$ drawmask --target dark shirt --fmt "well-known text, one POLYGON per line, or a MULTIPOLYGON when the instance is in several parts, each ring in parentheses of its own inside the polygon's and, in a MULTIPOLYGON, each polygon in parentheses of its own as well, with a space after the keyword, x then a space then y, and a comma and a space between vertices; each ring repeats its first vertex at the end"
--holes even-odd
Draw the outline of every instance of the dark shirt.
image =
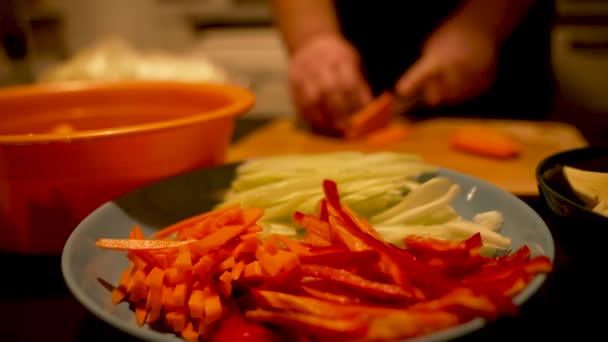
MULTIPOLYGON (((375 95, 385 90, 392 89, 398 79, 419 57, 422 45, 428 36, 460 3, 456 0, 414 1, 397 0, 334 0, 344 36, 360 51, 363 64, 363 70, 375 95)), ((539 118, 546 117, 551 109, 553 90, 553 80, 550 59, 550 34, 553 17, 553 2, 549 0, 540 0, 523 20, 519 26, 505 42, 500 52, 497 77, 491 89, 481 96, 461 105, 441 108, 432 111, 418 110, 417 115, 444 115, 525 118, 539 118)))

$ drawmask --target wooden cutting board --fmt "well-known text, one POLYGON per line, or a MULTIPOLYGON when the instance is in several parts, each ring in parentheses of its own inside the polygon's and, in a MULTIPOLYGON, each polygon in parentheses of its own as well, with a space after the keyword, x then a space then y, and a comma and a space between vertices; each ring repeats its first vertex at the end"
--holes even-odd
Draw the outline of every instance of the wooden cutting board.
POLYGON ((278 119, 240 140, 229 149, 227 161, 239 161, 247 158, 300 153, 304 154, 346 150, 356 150, 369 152, 382 150, 417 154, 428 162, 486 180, 518 196, 537 196, 538 192, 535 174, 536 167, 541 160, 560 151, 587 146, 587 142, 579 131, 573 126, 558 122, 485 119, 436 118, 409 124, 412 130, 409 137, 393 144, 373 147, 361 142, 352 142, 315 135, 298 126, 295 121, 287 119, 278 119), (511 136, 513 140, 520 143, 523 148, 522 153, 514 159, 500 160, 469 154, 452 149, 448 144, 450 136, 456 129, 479 124, 491 126, 511 136))

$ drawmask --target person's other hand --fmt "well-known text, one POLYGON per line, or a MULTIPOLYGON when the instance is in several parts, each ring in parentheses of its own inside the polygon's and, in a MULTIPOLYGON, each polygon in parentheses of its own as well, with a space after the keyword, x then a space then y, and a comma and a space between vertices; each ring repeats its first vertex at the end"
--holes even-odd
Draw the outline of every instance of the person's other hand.
POLYGON ((423 48, 422 54, 418 61, 411 66, 397 82, 396 91, 400 96, 418 96, 427 105, 432 107, 440 105, 462 103, 480 95, 490 88, 495 79, 496 65, 498 54, 495 36, 471 26, 453 24, 441 27, 429 37, 423 48))
POLYGON ((313 38, 295 51, 289 64, 289 78, 293 100, 301 116, 318 132, 332 132, 336 130, 340 131, 345 119, 351 114, 371 100, 372 95, 368 85, 361 72, 359 55, 352 45, 343 38, 334 34, 327 34, 313 38))

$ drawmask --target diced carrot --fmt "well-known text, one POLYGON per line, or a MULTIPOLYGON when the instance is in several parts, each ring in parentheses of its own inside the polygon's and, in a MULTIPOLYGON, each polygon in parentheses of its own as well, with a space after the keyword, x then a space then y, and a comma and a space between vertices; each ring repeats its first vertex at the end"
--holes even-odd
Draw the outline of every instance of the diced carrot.
POLYGON ((245 240, 251 240, 249 239, 257 240, 261 238, 261 236, 260 232, 255 232, 251 233, 248 233, 240 235, 240 239, 244 241, 245 240))
POLYGON ((230 271, 224 271, 220 277, 219 276, 218 288, 221 295, 225 298, 229 298, 232 292, 232 275, 230 271))
POLYGON ((209 255, 203 255, 199 260, 193 267, 192 269, 199 277, 204 278, 212 269, 215 264, 215 259, 209 255))
POLYGON ((172 323, 173 331, 178 332, 182 332, 185 328, 188 322, 187 314, 185 309, 184 308, 180 308, 174 311, 173 312, 172 323))
POLYGON ((145 307, 145 302, 141 302, 136 305, 135 310, 135 315, 136 321, 139 326, 143 326, 145 323, 148 312, 145 307))
MULTIPOLYGON (((251 239, 247 238, 249 239, 244 239, 237 245, 233 251, 233 255, 237 260, 241 254, 244 253, 251 253, 255 252, 260 245, 260 243, 258 239, 251 239)), ((242 240, 243 236, 241 236, 242 240)))
POLYGON ((178 249, 178 253, 177 258, 175 262, 175 267, 178 271, 179 275, 178 275, 180 279, 186 275, 192 268, 192 259, 191 255, 190 250, 187 246, 183 246, 178 249))
POLYGON ((181 334, 181 336, 185 339, 189 341, 198 341, 199 337, 199 334, 197 330, 196 331, 192 322, 188 322, 186 326, 183 330, 181 334))
POLYGON ((237 262, 232 268, 232 276, 233 280, 238 280, 244 270, 245 266, 245 262, 241 260, 242 261, 237 262))
POLYGON ((171 285, 175 285, 184 280, 183 279, 182 275, 183 276, 178 270, 176 267, 171 267, 166 269, 165 270, 165 279, 167 283, 171 285))
POLYGON ((239 208, 230 209, 221 214, 215 221, 219 227, 223 227, 229 225, 240 225, 244 224, 243 210, 239 206, 239 208))
POLYGON ((163 270, 157 267, 154 267, 148 274, 146 277, 145 282, 148 286, 150 288, 158 289, 163 287, 163 284, 165 273, 163 270))
POLYGON ((264 240, 262 247, 266 252, 272 255, 274 255, 278 252, 280 248, 278 244, 278 240, 275 233, 264 240))
POLYGON ((135 272, 135 267, 133 263, 130 263, 130 266, 121 273, 121 277, 119 281, 118 286, 113 289, 112 294, 112 303, 117 304, 123 301, 126 297, 128 293, 128 288, 132 274, 135 272))
POLYGON ((204 302, 205 312, 205 320, 206 324, 212 323, 218 320, 222 317, 223 313, 223 306, 220 298, 218 294, 211 290, 207 290, 205 294, 204 302))
POLYGON ((255 225, 251 227, 241 236, 247 235, 245 234, 259 233, 263 231, 263 227, 262 227, 258 225, 255 225))
POLYGON ((146 322, 150 323, 154 323, 161 317, 163 304, 163 288, 162 286, 159 288, 150 288, 148 294, 146 302, 146 309, 148 310, 148 314, 146 318, 146 322))
POLYGON ((262 268, 259 261, 256 260, 248 264, 246 264, 243 272, 242 277, 249 278, 263 278, 267 276, 267 274, 262 268))
POLYGON ((139 300, 146 299, 148 294, 148 287, 145 282, 146 274, 143 270, 137 269, 131 278, 127 289, 130 295, 129 301, 134 302, 138 302, 139 300))
POLYGON ((331 246, 332 242, 328 240, 325 239, 317 234, 313 232, 308 232, 304 237, 303 241, 308 244, 315 247, 320 247, 331 246))
POLYGON ((138 239, 142 240, 145 239, 145 236, 139 225, 135 225, 129 235, 129 239, 138 239))
POLYGON ((228 257, 228 258, 217 264, 215 266, 214 272, 219 274, 231 268, 235 265, 235 259, 232 255, 228 257))
POLYGON ((272 277, 274 277, 293 268, 298 266, 300 264, 299 259, 295 253, 288 251, 280 250, 274 255, 267 252, 261 248, 258 250, 262 252, 256 252, 256 257, 264 271, 272 277))
POLYGON ((283 235, 280 235, 276 234, 275 237, 285 245, 287 249, 297 254, 298 255, 305 255, 309 254, 309 249, 297 241, 293 239, 283 235))
POLYGON ((200 319, 204 318, 205 313, 204 300, 205 296, 203 290, 199 289, 193 289, 188 300, 188 307, 190 315, 193 318, 200 319))
POLYGON ((189 226, 193 225, 197 222, 201 221, 208 217, 213 216, 217 216, 226 211, 236 208, 240 207, 240 203, 234 203, 211 211, 180 221, 157 232, 152 237, 159 238, 166 237, 178 232, 182 229, 189 226))
POLYGON ((450 138, 449 143, 452 149, 487 157, 502 159, 509 159, 517 157, 521 153, 522 147, 506 134, 496 129, 486 126, 471 126, 461 128, 454 132, 450 138))

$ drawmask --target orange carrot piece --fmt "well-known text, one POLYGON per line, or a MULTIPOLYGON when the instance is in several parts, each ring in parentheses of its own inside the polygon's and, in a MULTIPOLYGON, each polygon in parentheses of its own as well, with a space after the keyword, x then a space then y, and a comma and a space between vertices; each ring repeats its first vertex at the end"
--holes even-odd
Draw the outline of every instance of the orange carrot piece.
POLYGON ((282 242, 286 247, 289 250, 297 254, 298 255, 308 255, 309 253, 309 249, 297 241, 293 239, 283 235, 279 235, 277 234, 276 233, 275 238, 282 242))
POLYGON ((135 225, 129 235, 129 239, 138 239, 140 240, 145 239, 145 236, 139 225, 135 225))
POLYGON ((219 227, 223 227, 229 225, 239 225, 244 224, 244 220, 243 211, 240 207, 232 209, 226 211, 216 218, 215 222, 219 227))
POLYGON ((96 245, 99 247, 112 250, 125 251, 145 251, 162 249, 175 248, 187 245, 197 240, 185 240, 181 241, 171 240, 149 240, 127 239, 111 239, 101 238, 96 241, 96 245))
POLYGON ((246 253, 251 253, 255 252, 260 245, 260 243, 258 239, 243 239, 243 236, 241 236, 242 241, 237 245, 233 251, 233 255, 237 260, 241 254, 246 253))
POLYGON ((262 268, 259 261, 257 260, 246 265, 243 272, 242 277, 247 278, 263 278, 267 276, 265 272, 262 268))
POLYGON ((232 279, 234 280, 238 280, 240 277, 245 268, 245 264, 243 260, 242 260, 238 262, 232 267, 232 279))
POLYGON ((246 225, 235 225, 233 226, 226 226, 221 228, 209 235, 191 244, 190 245, 191 250, 201 255, 203 255, 216 250, 220 248, 224 245, 229 241, 237 236, 247 229, 249 227, 246 225))
POLYGON ((193 225, 197 222, 199 222, 210 216, 217 216, 224 212, 241 206, 239 203, 233 203, 221 208, 216 209, 211 211, 200 214, 178 222, 163 229, 152 235, 156 238, 161 238, 166 237, 178 232, 182 229, 189 226, 193 225))
POLYGON ((163 284, 165 273, 163 270, 158 267, 154 267, 147 275, 145 279, 145 281, 146 285, 150 288, 158 289, 163 287, 163 284))
POLYGON ((245 232, 247 233, 245 234, 240 235, 240 239, 243 240, 248 240, 255 239, 259 240, 261 237, 261 236, 260 232, 249 233, 245 232))
POLYGON ((184 306, 186 304, 187 296, 187 288, 186 284, 182 283, 178 283, 174 288, 169 299, 170 303, 172 307, 180 308, 184 306))
POLYGON ((274 255, 280 250, 280 246, 278 244, 278 240, 275 233, 267 238, 265 240, 262 245, 262 248, 268 253, 272 255, 274 255))
POLYGON ((188 322, 186 326, 181 333, 182 338, 189 341, 198 341, 199 339, 199 334, 197 330, 196 331, 192 322, 188 322))
POLYGON ((220 273, 231 268, 235 265, 235 259, 232 255, 227 258, 221 262, 215 265, 215 267, 214 272, 219 274, 220 273))
POLYGON ((151 323, 155 322, 161 318, 163 303, 163 288, 162 286, 159 288, 150 288, 148 294, 146 302, 146 309, 148 310, 148 314, 146 318, 146 322, 151 323))
POLYGON ((205 313, 204 300, 205 296, 203 290, 199 289, 193 289, 188 300, 188 305, 189 313, 191 317, 196 319, 200 319, 204 318, 205 313))
POLYGON ((331 246, 332 244, 331 242, 320 236, 317 233, 313 232, 308 232, 304 237, 303 242, 308 244, 314 247, 322 247, 331 246))
POLYGON ((172 322, 173 331, 180 333, 184 330, 186 326, 188 321, 187 314, 185 308, 180 308, 172 312, 173 313, 172 322))
POLYGON ((218 294, 206 287, 204 302, 205 312, 205 320, 206 324, 210 324, 220 319, 223 315, 223 311, 224 311, 221 299, 218 294))
POLYGON ((244 235, 246 234, 250 234, 262 232, 263 230, 263 228, 262 227, 258 225, 254 225, 247 230, 244 235))
POLYGON ((411 134, 411 127, 405 124, 397 122, 393 122, 384 127, 372 132, 368 133, 364 138, 365 144, 372 147, 382 147, 388 145, 394 144, 402 141, 408 138, 411 134))
POLYGON ((141 302, 136 305, 135 310, 135 315, 136 321, 139 326, 143 326, 145 323, 148 312, 145 307, 145 303, 141 302))
POLYGON ((485 126, 481 127, 473 126, 468 127, 464 127, 454 132, 450 138, 449 143, 451 148, 460 151, 474 154, 486 157, 501 159, 509 159, 517 157, 521 152, 521 146, 514 141, 506 134, 496 129, 485 126))
POLYGON ((173 305, 173 292, 175 287, 170 285, 165 285, 163 288, 162 301, 163 299, 163 306, 167 312, 168 311, 169 311, 177 309, 177 307, 173 305))
POLYGON ((220 277, 219 276, 218 288, 219 286, 219 291, 224 298, 229 298, 232 292, 232 273, 229 271, 224 271, 220 277))
POLYGON ((192 260, 191 256, 190 249, 185 246, 183 246, 178 249, 178 254, 174 265, 178 272, 179 273, 178 277, 180 278, 185 277, 187 273, 191 270, 192 266, 192 260))
POLYGON ((368 133, 383 127, 387 125, 393 115, 392 108, 394 101, 394 95, 388 91, 381 94, 370 102, 370 103, 358 112, 353 115, 350 119, 344 134, 347 139, 357 139, 368 133))
POLYGON ((183 276, 176 267, 171 267, 166 269, 165 270, 165 281, 169 284, 171 285, 175 285, 183 281, 183 276))
POLYGON ((135 271, 135 267, 133 263, 130 263, 130 266, 121 273, 121 277, 117 286, 112 291, 112 303, 117 304, 123 301, 126 297, 128 293, 128 288, 131 277, 135 271))
POLYGON ((203 255, 196 264, 194 264, 192 269, 194 273, 196 273, 200 278, 204 278, 213 268, 216 262, 214 258, 209 255, 203 255))
POLYGON ((143 270, 137 269, 131 278, 128 287, 128 291, 130 295, 129 300, 132 302, 138 302, 139 300, 146 299, 148 294, 148 287, 145 282, 146 274, 143 270))
POLYGON ((256 257, 264 271, 272 277, 276 276, 283 272, 290 270, 299 265, 300 263, 299 259, 295 253, 288 251, 283 250, 279 250, 275 255, 270 254, 266 252, 256 253, 256 257))

